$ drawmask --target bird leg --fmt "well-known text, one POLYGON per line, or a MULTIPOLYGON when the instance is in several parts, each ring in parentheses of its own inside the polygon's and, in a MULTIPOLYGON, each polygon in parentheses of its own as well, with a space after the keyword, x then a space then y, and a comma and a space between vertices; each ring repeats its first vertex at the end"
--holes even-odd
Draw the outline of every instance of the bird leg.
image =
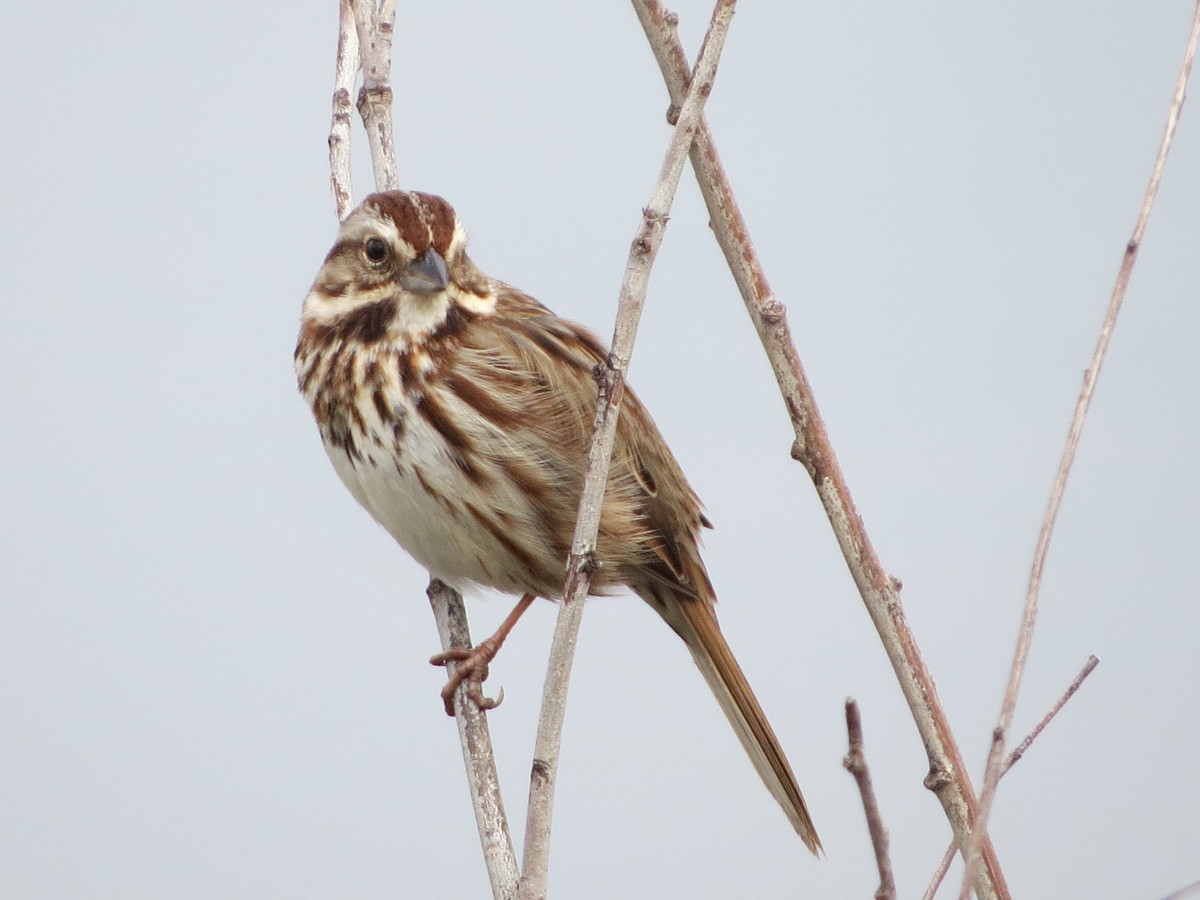
POLYGON ((453 647, 430 658, 430 663, 436 666, 446 666, 450 672, 448 680, 441 693, 447 715, 454 717, 454 695, 459 686, 465 681, 468 687, 468 698, 481 710, 493 709, 503 701, 503 688, 496 699, 483 696, 482 684, 488 675, 490 661, 494 659, 507 636, 535 598, 535 594, 525 594, 518 602, 492 636, 481 642, 475 648, 453 647), (451 662, 458 663, 451 672, 449 667, 451 662))

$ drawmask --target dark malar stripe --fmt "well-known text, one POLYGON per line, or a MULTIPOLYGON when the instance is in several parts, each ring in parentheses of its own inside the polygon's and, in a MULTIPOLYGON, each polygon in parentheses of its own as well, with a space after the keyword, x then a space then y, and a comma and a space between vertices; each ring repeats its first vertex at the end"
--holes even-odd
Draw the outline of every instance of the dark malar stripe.
POLYGON ((308 322, 303 327, 296 353, 309 352, 347 344, 371 344, 380 342, 387 337, 389 327, 395 315, 396 303, 394 298, 386 297, 380 300, 360 306, 329 323, 308 322))
POLYGON ((462 333, 471 322, 476 318, 476 314, 464 308, 457 303, 451 303, 447 309, 445 318, 437 327, 430 336, 430 341, 440 341, 452 338, 462 333))
POLYGON ((388 329, 395 315, 396 305, 394 298, 387 297, 378 301, 358 307, 337 320, 332 327, 343 340, 350 342, 374 343, 383 340, 387 335, 388 329))

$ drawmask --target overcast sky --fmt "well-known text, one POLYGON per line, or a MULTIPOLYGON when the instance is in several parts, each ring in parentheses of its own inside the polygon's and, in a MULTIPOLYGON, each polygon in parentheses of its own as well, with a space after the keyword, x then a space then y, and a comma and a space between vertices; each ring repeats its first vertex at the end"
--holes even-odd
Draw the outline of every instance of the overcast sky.
MULTIPOLYGON (((0 159, 3 424, 0 439, 0 896, 16 898, 480 898, 488 895, 453 723, 442 712, 425 575, 353 501, 330 468, 290 364, 300 303, 336 231, 326 161, 337 2, 88 3, 71 0, 0 7, 0 80, 10 92, 0 159)), ((903 582, 905 607, 977 783, 1010 661, 1034 540, 1077 392, 1162 130, 1191 15, 1188 3, 800 3, 745 2, 735 19, 709 108, 710 122, 773 287, 782 302, 859 508, 886 568, 903 582)), ((563 747, 550 886, 553 898, 867 898, 877 883, 858 795, 845 770, 844 697, 857 696, 902 897, 920 896, 949 839, 917 733, 803 469, 788 457, 792 435, 767 364, 710 232, 694 181, 686 172, 652 282, 631 376, 718 526, 705 543, 724 628, 791 757, 829 856, 812 860, 758 780, 681 643, 639 599, 595 599, 584 620, 563 747)), ((1200 108, 1187 108, 1081 448, 1045 575, 1043 605, 1015 731, 1028 731, 1093 652, 1100 668, 1002 785, 992 825, 997 850, 1016 897, 1158 898, 1200 877, 1200 605, 1194 574, 1200 533, 1197 335, 1200 331, 1200 108)), ((401 3, 394 49, 397 144, 402 184, 448 197, 470 230, 476 263, 608 337, 628 246, 669 142, 666 93, 631 8, 626 3, 401 3)), ((508 699, 490 718, 514 831, 520 837, 536 718, 555 607, 538 604, 491 668, 508 699)), ((487 595, 469 604, 475 635, 491 632, 511 601, 487 595)), ((677 1, 689 52, 698 47, 710 9, 677 1)), ((369 166, 358 166, 355 190, 369 192, 369 166)))

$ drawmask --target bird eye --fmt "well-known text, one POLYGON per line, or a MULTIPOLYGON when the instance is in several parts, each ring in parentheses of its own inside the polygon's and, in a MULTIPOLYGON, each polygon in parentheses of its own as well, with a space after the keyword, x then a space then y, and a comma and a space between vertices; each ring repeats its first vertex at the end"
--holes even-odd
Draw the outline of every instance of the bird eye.
POLYGON ((387 246, 383 240, 377 237, 370 237, 365 241, 364 248, 364 253, 367 259, 375 264, 383 261, 387 254, 387 246))

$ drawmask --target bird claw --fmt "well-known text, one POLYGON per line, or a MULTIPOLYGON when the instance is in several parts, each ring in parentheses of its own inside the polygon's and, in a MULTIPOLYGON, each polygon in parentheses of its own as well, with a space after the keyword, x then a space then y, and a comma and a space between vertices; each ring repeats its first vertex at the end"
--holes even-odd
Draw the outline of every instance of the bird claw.
POLYGON ((481 711, 495 709, 504 699, 503 687, 496 698, 485 697, 481 686, 489 673, 489 663, 496 653, 487 640, 476 648, 455 647, 431 657, 430 664, 449 668, 449 662, 457 663, 441 691, 441 695, 447 716, 455 717, 454 696, 460 686, 466 681, 468 698, 481 711))

